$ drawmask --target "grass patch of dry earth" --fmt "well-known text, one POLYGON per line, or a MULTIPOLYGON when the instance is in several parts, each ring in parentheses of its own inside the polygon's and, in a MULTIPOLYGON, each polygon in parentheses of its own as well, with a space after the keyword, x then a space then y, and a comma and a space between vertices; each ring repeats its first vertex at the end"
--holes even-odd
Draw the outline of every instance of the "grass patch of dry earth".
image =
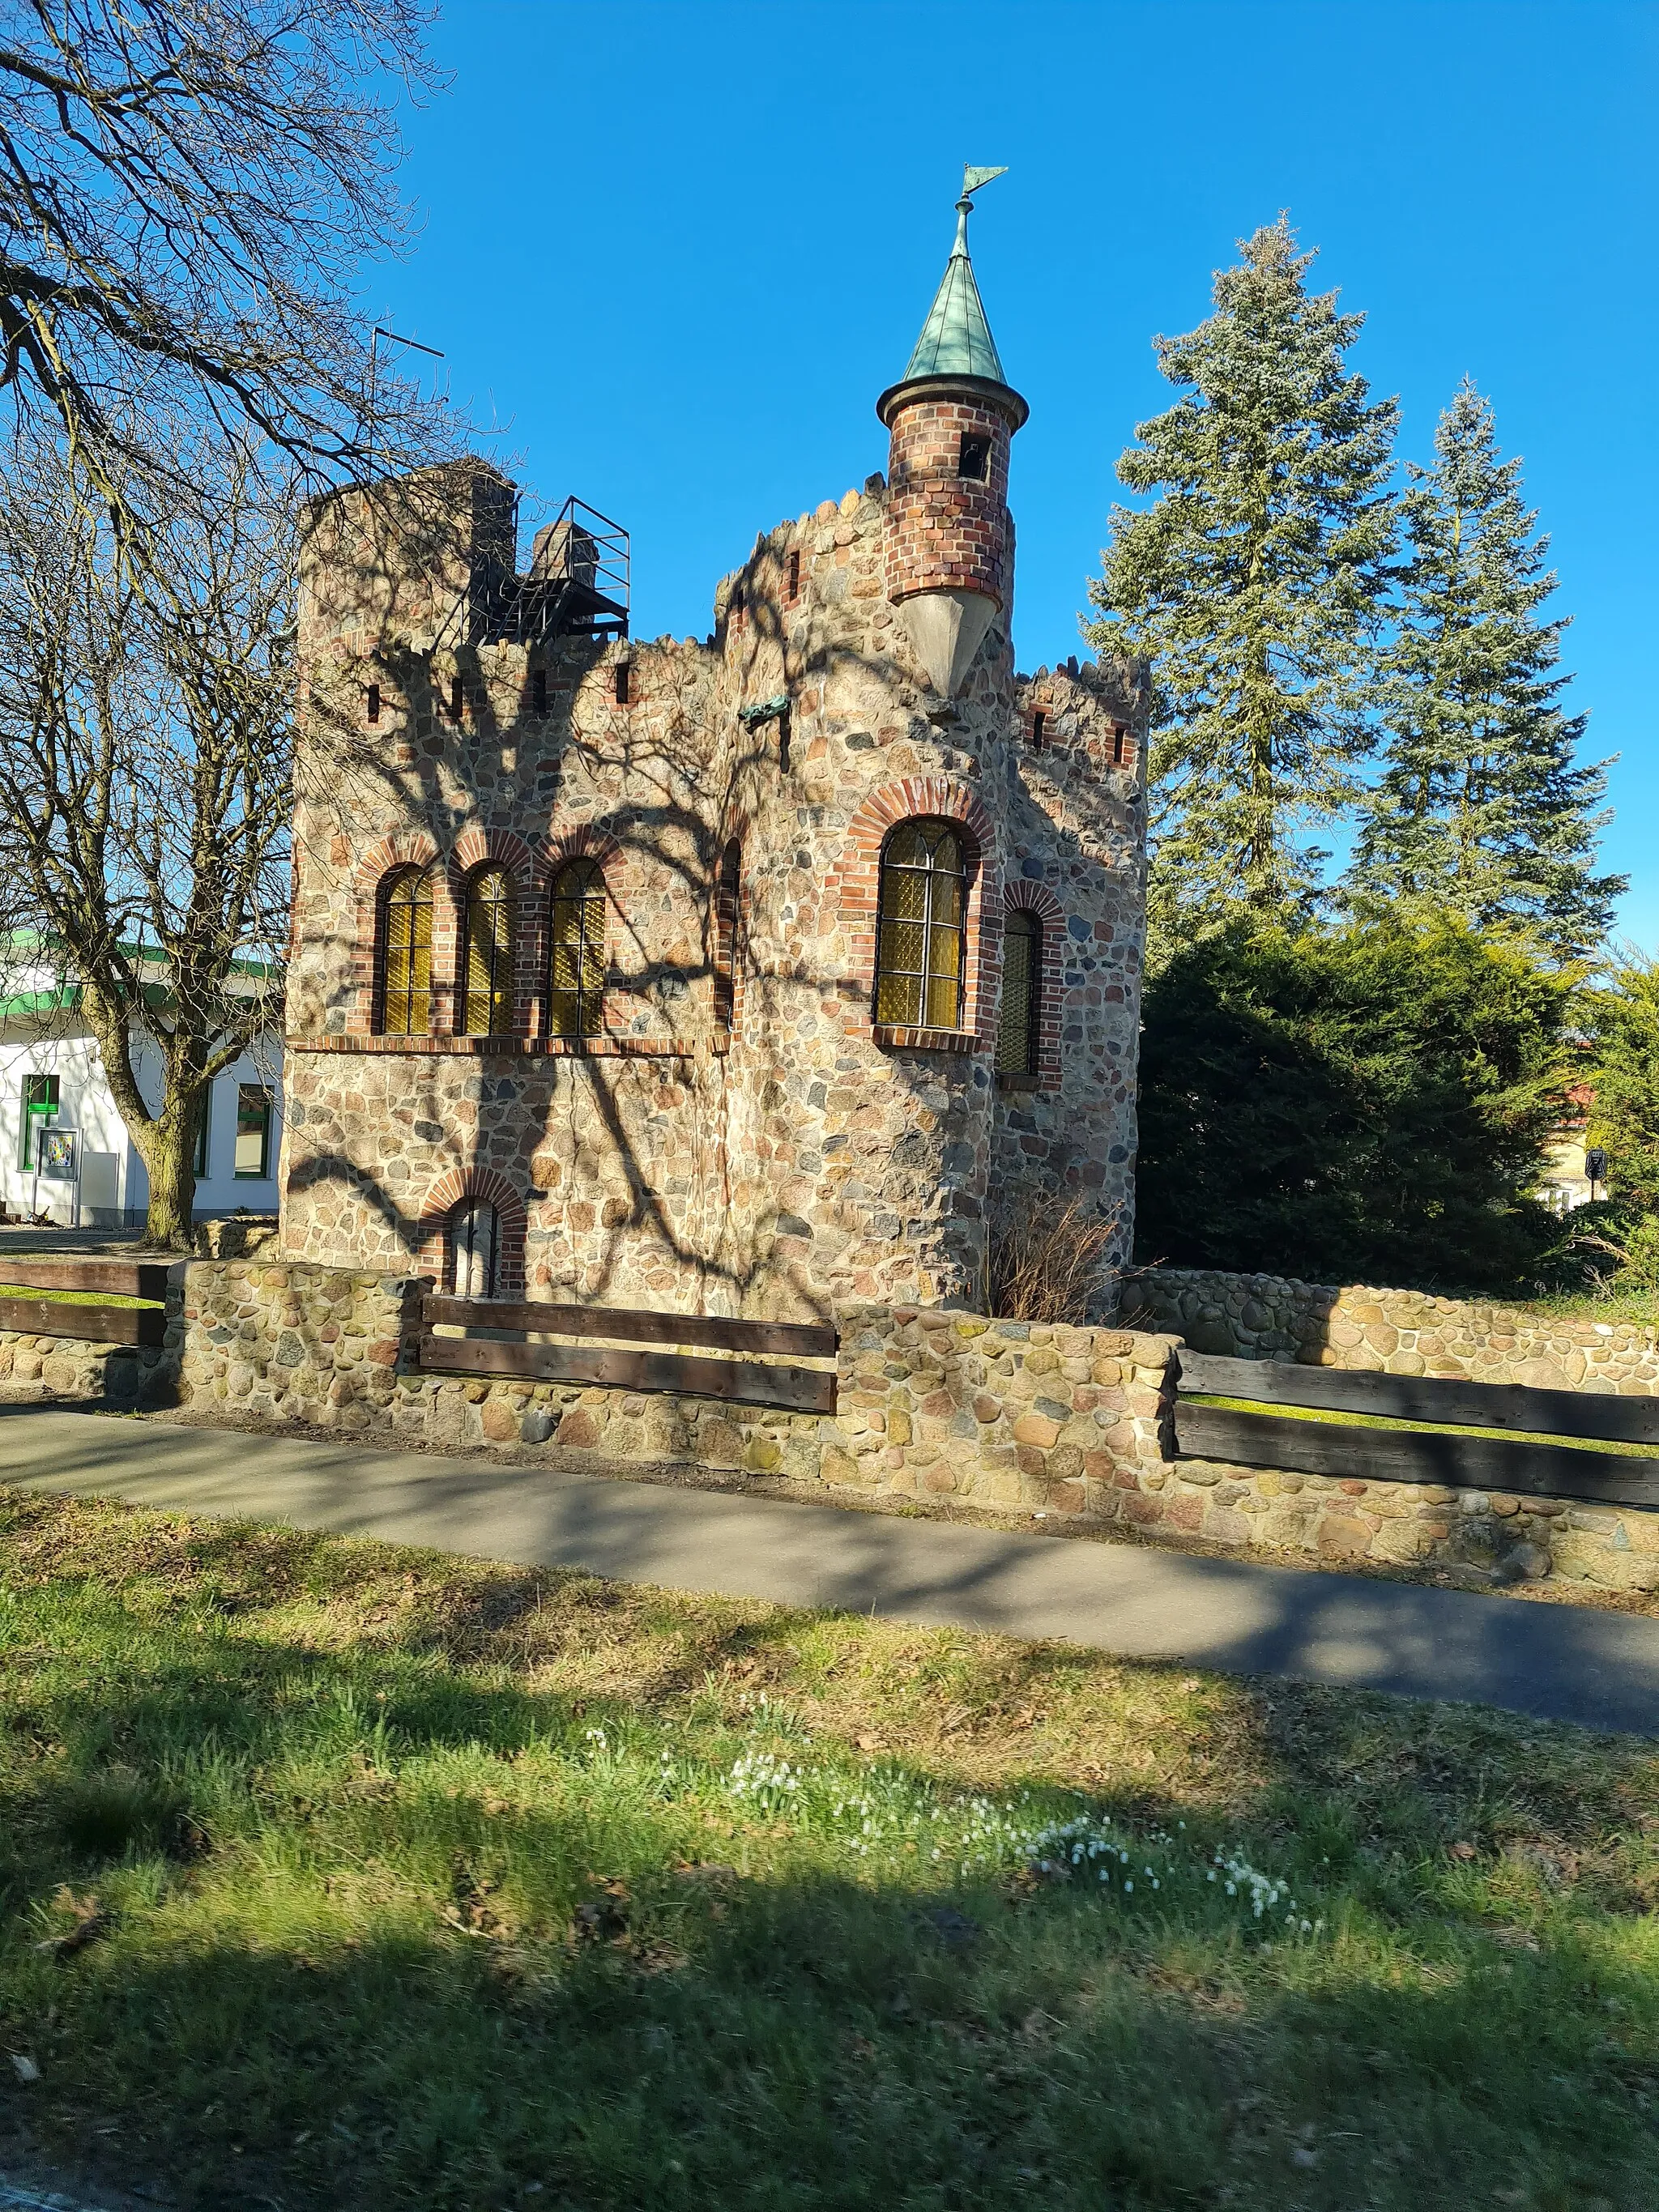
POLYGON ((1503 1717, 1121 1664, 1093 1653, 635 1589, 330 1538, 0 1492, 0 2046, 39 2067, 33 2084, 0 2082, 45 2151, 95 2159, 203 2204, 656 2207, 1364 2207, 1650 2208, 1659 2106, 1659 1766, 1651 1747, 1503 1717))

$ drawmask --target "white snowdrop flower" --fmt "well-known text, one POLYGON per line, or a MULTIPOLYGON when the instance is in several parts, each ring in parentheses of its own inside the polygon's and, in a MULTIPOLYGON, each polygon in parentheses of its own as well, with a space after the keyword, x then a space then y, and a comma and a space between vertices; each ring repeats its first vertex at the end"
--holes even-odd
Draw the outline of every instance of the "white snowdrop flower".
POLYGON ((1231 1880, 1225 1885, 1226 1894, 1232 1897, 1237 1893, 1235 1883, 1231 1880))
POLYGON ((1132 1893, 1134 1886, 1133 1880, 1125 1880, 1123 1887, 1126 1893, 1132 1893))
POLYGON ((1213 1868, 1208 1871, 1206 1878, 1210 1882, 1213 1883, 1217 1880, 1217 1876, 1213 1868))

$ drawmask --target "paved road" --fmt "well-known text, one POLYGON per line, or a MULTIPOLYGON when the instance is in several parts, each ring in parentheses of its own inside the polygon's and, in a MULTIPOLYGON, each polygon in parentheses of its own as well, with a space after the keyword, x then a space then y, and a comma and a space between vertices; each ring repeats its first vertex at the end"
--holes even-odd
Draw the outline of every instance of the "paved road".
POLYGON ((511 1561, 577 1568, 616 1579, 1081 1644, 1116 1653, 1431 1698, 1489 1703, 1534 1716, 1659 1736, 1659 1620, 1110 1545, 1055 1539, 546 1470, 202 1429, 15 1405, 0 1407, 0 1481, 208 1515, 259 1518, 511 1561))

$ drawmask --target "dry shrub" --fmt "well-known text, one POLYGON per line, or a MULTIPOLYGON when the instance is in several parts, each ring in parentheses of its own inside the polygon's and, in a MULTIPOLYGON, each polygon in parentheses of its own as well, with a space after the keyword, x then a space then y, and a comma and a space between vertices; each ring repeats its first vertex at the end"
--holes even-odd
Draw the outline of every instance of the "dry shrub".
POLYGON ((1009 1194, 1006 1212, 992 1230, 989 1251, 989 1312, 1001 1319, 1085 1323, 1101 1289, 1121 1218, 1118 1209, 1103 1214, 1087 1195, 1018 1188, 1009 1194))

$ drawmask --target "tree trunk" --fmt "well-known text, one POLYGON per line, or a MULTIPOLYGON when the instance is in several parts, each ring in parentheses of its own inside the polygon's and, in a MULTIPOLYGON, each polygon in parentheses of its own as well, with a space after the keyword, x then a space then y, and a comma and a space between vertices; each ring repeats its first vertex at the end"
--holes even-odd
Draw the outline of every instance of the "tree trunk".
POLYGON ((196 1181, 194 1169, 195 1116, 183 1103, 169 1097, 161 1114, 143 1129, 134 1128, 131 1133, 149 1171, 149 1195, 143 1244, 160 1250, 191 1249, 196 1181))

